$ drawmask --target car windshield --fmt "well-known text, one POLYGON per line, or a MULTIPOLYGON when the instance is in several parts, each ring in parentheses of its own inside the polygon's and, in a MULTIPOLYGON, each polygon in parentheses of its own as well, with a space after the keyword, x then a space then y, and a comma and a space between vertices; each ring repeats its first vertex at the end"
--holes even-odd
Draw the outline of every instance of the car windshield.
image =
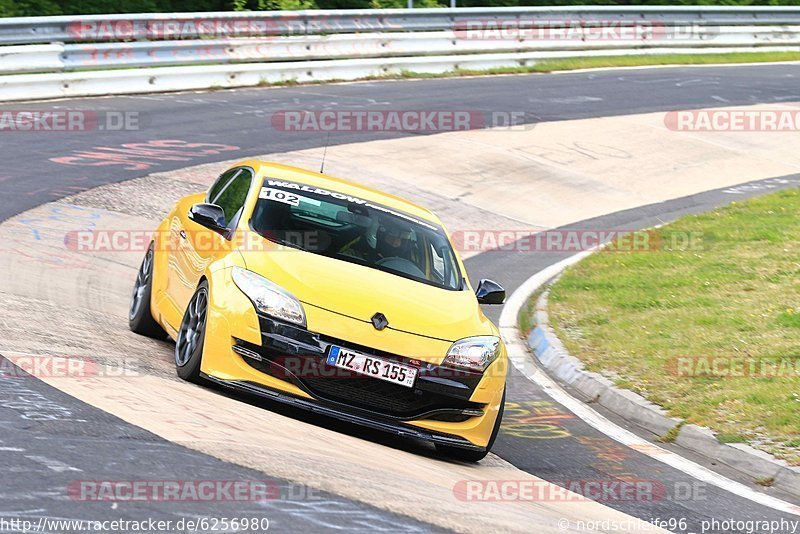
POLYGON ((269 240, 306 251, 366 266, 448 290, 462 290, 462 277, 450 243, 442 229, 431 223, 401 212, 363 199, 324 189, 281 180, 265 179, 251 221, 252 229, 269 240))

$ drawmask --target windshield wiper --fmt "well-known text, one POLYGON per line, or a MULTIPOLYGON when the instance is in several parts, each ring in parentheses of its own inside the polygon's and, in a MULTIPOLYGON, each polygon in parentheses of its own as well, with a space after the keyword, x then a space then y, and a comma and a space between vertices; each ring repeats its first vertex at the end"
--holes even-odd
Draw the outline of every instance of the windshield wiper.
POLYGON ((305 250, 301 245, 285 240, 276 238, 272 238, 268 237, 266 238, 280 245, 285 246, 292 248, 301 250, 305 250))

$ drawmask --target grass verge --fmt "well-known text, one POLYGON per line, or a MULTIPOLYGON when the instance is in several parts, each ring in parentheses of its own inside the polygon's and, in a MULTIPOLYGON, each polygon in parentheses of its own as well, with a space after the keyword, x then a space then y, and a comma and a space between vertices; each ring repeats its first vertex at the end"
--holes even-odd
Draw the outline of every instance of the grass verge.
MULTIPOLYGON (((710 53, 704 54, 679 54, 585 57, 545 60, 530 67, 520 67, 521 72, 551 72, 582 69, 668 65, 703 65, 749 63, 800 61, 800 52, 768 52, 731 53, 717 54, 710 53)), ((498 69, 488 74, 497 74, 518 72, 515 68, 509 69, 498 69)))
POLYGON ((591 370, 599 372, 667 409, 670 414, 713 429, 724 442, 746 442, 800 466, 800 217, 800 190, 792 189, 738 203, 701 215, 685 217, 654 232, 654 251, 636 252, 611 249, 595 254, 567 271, 552 288, 549 299, 551 323, 567 348, 591 370))

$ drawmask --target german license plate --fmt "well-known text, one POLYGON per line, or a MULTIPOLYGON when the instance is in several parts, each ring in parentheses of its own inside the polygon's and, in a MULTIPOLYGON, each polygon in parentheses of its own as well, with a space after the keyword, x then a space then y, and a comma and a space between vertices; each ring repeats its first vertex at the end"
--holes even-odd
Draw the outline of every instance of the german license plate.
POLYGON ((351 371, 355 373, 379 379, 406 387, 413 387, 418 370, 412 367, 381 358, 360 353, 336 346, 331 346, 327 358, 327 364, 333 366, 351 371))

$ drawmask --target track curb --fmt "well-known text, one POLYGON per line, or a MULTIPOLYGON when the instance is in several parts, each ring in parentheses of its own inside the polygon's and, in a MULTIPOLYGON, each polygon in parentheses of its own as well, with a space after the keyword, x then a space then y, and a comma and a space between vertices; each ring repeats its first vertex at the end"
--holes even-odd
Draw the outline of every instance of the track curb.
POLYGON ((587 371, 579 359, 568 352, 550 325, 547 307, 550 286, 560 277, 560 272, 546 283, 546 289, 537 299, 534 316, 535 326, 525 340, 538 362, 550 375, 582 396, 584 402, 600 405, 626 420, 652 433, 657 440, 678 426, 677 435, 673 442, 679 446, 725 465, 755 480, 772 480, 770 486, 786 492, 794 497, 800 498, 800 469, 746 444, 734 444, 720 443, 710 429, 692 424, 685 424, 683 419, 671 417, 659 406, 632 391, 618 388, 606 377, 594 372, 587 371))

